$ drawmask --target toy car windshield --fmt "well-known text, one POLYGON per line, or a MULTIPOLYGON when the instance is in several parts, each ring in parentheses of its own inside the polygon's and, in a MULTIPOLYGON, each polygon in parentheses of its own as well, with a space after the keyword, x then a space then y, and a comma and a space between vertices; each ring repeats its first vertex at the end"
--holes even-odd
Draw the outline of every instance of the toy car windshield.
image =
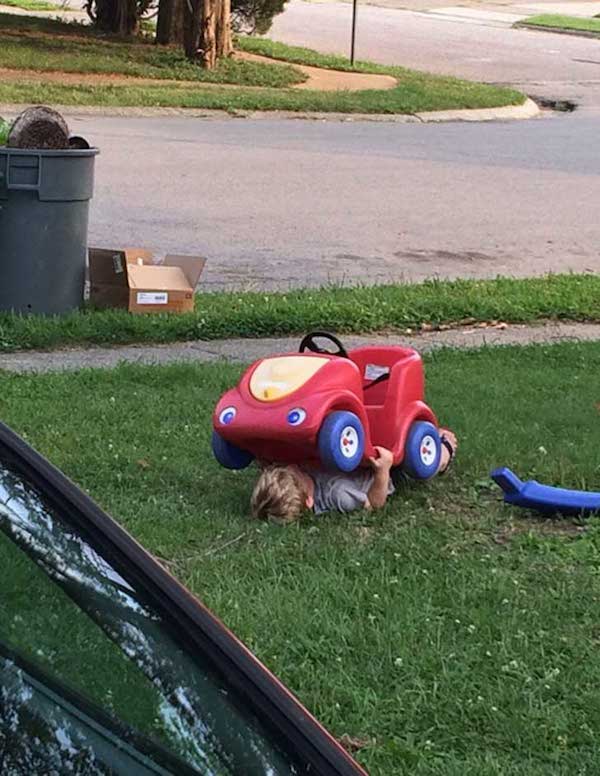
POLYGON ((251 377, 249 387, 253 397, 262 401, 274 401, 293 393, 301 387, 328 363, 328 359, 322 356, 300 356, 291 355, 270 358, 263 360, 257 367, 251 377))

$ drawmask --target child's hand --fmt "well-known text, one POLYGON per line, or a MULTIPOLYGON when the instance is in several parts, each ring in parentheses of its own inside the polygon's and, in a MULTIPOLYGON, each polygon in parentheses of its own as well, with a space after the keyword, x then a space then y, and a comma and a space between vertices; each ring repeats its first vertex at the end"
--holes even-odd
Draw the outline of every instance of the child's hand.
POLYGON ((378 454, 377 458, 373 457, 369 459, 372 468, 376 471, 389 471, 393 464, 393 453, 384 447, 375 446, 375 449, 378 454))

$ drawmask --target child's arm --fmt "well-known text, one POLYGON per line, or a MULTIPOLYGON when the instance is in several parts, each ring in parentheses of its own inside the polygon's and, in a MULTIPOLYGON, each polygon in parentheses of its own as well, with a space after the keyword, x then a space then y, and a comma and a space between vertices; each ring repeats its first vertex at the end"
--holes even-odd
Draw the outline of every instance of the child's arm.
POLYGON ((387 500, 389 487, 390 472, 393 462, 393 454, 385 448, 381 447, 374 447, 378 454, 378 458, 371 458, 370 462, 374 472, 374 480, 367 494, 368 498, 364 508, 378 509, 382 508, 385 504, 387 500))

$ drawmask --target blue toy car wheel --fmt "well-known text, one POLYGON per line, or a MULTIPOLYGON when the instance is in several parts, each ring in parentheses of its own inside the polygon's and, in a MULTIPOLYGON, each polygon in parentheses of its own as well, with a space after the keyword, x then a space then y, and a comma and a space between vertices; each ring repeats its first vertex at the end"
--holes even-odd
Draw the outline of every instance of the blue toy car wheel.
POLYGON ((226 440, 213 430, 212 437, 212 448, 215 458, 223 467, 233 470, 239 470, 248 467, 255 457, 250 453, 237 447, 226 440))
POLYGON ((405 447, 405 455, 403 467, 408 474, 415 479, 426 480, 434 476, 437 472, 439 467, 441 454, 441 442, 439 433, 436 427, 431 423, 423 421, 417 421, 410 426, 405 447))
POLYGON ((336 411, 328 415, 322 425, 318 437, 318 446, 321 461, 325 468, 349 472, 357 468, 361 462, 364 454, 365 435, 361 421, 354 413, 347 411, 336 411))

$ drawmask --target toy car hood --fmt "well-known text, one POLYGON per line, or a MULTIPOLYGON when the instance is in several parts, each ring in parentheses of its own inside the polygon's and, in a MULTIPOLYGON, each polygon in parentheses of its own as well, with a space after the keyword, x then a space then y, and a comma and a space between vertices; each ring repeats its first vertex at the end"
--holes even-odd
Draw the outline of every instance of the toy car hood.
POLYGON ((257 361, 248 369, 237 386, 224 394, 216 406, 213 416, 213 428, 223 439, 243 450, 250 450, 257 459, 281 462, 318 461, 316 454, 316 439, 325 416, 333 409, 342 409, 355 413, 365 428, 368 423, 363 404, 362 378, 358 367, 348 359, 326 354, 282 354, 257 361))

